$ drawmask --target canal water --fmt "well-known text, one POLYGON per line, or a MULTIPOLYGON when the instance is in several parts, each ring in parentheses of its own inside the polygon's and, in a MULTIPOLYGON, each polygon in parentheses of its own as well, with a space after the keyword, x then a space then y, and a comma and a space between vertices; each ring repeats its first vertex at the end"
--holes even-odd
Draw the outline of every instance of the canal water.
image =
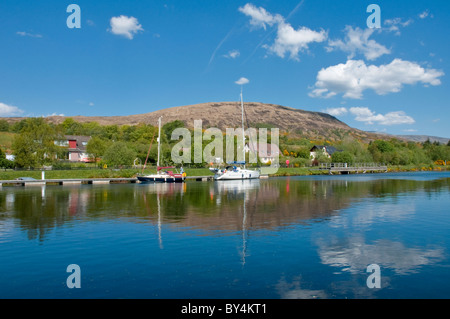
POLYGON ((222 298, 282 299, 297 298, 450 298, 450 173, 425 173, 284 177, 251 181, 189 182, 182 184, 130 184, 62 186, 6 187, 0 188, 0 298, 167 298, 171 299, 222 298), (76 284, 81 288, 68 288, 69 283, 76 284))

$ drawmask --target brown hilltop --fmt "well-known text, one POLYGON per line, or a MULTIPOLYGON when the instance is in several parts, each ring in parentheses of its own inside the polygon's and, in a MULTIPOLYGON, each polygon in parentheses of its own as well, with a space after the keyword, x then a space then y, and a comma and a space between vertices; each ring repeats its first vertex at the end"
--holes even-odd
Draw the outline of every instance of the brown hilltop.
MULTIPOLYGON (((298 133, 311 137, 325 137, 333 139, 340 139, 346 132, 360 139, 370 139, 376 135, 352 128, 343 122, 326 113, 307 111, 278 105, 252 102, 246 102, 244 106, 248 122, 251 127, 257 127, 263 125, 280 129, 280 131, 286 131, 298 133)), ((183 121, 187 127, 193 128, 194 120, 202 120, 203 128, 216 127, 224 131, 226 128, 241 127, 241 111, 239 102, 211 102, 192 105, 173 107, 143 114, 123 116, 69 116, 77 122, 96 122, 102 125, 136 125, 142 123, 156 125, 159 117, 163 116, 163 124, 177 120, 183 121)), ((62 123, 68 116, 50 116, 45 118, 50 122, 57 124, 62 123)), ((24 118, 5 118, 10 122, 15 122, 24 118)))

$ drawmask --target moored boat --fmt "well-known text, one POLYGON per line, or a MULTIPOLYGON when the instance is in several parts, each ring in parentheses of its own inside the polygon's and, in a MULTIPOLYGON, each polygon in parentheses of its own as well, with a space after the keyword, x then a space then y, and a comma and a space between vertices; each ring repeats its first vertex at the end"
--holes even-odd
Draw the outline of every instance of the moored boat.
MULTIPOLYGON (((161 128, 161 116, 159 119, 158 147, 157 170, 157 174, 139 175, 138 174, 137 179, 142 183, 151 183, 158 182, 167 183, 180 182, 184 182, 186 178, 186 174, 183 170, 183 168, 178 172, 174 173, 173 171, 167 169, 175 169, 175 166, 163 167, 159 167, 160 160, 161 128)), ((144 167, 145 170, 145 164, 144 167)))

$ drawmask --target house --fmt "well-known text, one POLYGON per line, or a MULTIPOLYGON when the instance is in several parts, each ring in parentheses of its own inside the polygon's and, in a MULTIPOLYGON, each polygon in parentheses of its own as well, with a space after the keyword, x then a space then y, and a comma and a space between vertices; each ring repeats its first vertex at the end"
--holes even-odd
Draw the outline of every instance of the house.
POLYGON ((328 157, 329 158, 331 158, 332 154, 336 152, 339 152, 335 147, 331 146, 318 145, 314 145, 310 150, 310 158, 314 160, 320 154, 322 154, 328 157))
POLYGON ((247 154, 250 150, 253 152, 258 151, 258 156, 260 160, 263 164, 273 163, 276 158, 278 159, 280 155, 280 150, 278 146, 279 145, 268 143, 265 144, 266 147, 262 147, 261 148, 261 143, 253 142, 250 144, 246 144, 245 147, 245 151, 247 154), (257 145, 259 145, 260 147, 259 152, 257 145))
POLYGON ((92 138, 89 136, 65 135, 66 140, 62 146, 68 146, 68 157, 69 161, 87 162, 91 161, 87 153, 86 148, 88 141, 92 138))

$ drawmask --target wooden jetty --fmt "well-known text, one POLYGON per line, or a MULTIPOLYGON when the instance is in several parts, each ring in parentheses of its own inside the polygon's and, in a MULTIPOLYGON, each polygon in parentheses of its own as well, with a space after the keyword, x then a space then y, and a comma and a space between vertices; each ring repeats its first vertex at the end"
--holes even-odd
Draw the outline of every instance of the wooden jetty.
MULTIPOLYGON (((70 185, 93 184, 107 184, 130 183, 140 183, 136 178, 89 178, 85 179, 40 179, 8 180, 0 180, 0 187, 5 186, 32 186, 55 185, 70 185)), ((203 181, 208 181, 213 179, 213 175, 209 176, 190 176, 186 177, 186 180, 203 181)))
POLYGON ((378 163, 360 163, 349 165, 346 163, 321 163, 318 169, 324 170, 328 170, 329 174, 338 173, 342 174, 357 173, 380 172, 387 172, 388 170, 387 165, 378 163))
POLYGON ((13 186, 31 186, 54 185, 70 185, 93 184, 102 184, 125 183, 136 183, 138 179, 134 178, 92 178, 88 179, 45 179, 41 180, 37 179, 33 180, 0 180, 0 186, 10 185, 13 186))

